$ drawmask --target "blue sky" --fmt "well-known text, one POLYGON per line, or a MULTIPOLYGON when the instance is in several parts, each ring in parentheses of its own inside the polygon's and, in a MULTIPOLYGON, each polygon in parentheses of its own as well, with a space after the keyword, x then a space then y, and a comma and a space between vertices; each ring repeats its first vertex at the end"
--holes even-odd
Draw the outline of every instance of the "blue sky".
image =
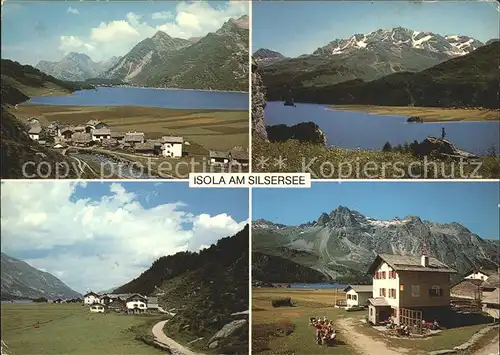
POLYGON ((431 2, 390 0, 366 2, 360 1, 255 1, 252 5, 252 49, 267 48, 277 51, 286 56, 294 57, 309 53, 337 38, 347 38, 357 33, 368 33, 374 30, 394 28, 399 26, 419 31, 427 31, 443 34, 458 34, 467 35, 484 42, 490 39, 499 37, 499 14, 495 0, 489 2, 479 1, 447 1, 431 2))
POLYGON ((493 182, 359 182, 328 183, 316 183, 309 189, 254 189, 252 193, 252 219, 265 219, 283 224, 294 225, 316 220, 322 212, 329 213, 340 205, 356 210, 366 216, 387 221, 395 217, 403 218, 408 215, 416 215, 425 220, 443 223, 458 222, 483 238, 499 239, 499 223, 500 184, 493 182))
POLYGON ((102 290, 121 285, 136 277, 150 266, 152 262, 160 257, 187 250, 198 251, 211 245, 221 238, 234 235, 248 223, 248 189, 189 188, 188 182, 131 182, 117 183, 99 182, 75 183, 64 181, 46 181, 38 182, 11 181, 2 183, 1 206, 1 248, 6 254, 25 261, 35 267, 51 273, 76 291, 83 292, 89 289, 102 290))
POLYGON ((2 6, 2 58, 8 58, 27 64, 35 65, 39 60, 59 60, 66 54, 72 51, 86 53, 96 61, 106 60, 113 56, 125 55, 135 44, 161 30, 174 37, 186 38, 203 36, 220 28, 225 21, 248 13, 248 3, 243 1, 178 2, 172 1, 123 1, 95 2, 65 1, 43 2, 7 0, 2 6))

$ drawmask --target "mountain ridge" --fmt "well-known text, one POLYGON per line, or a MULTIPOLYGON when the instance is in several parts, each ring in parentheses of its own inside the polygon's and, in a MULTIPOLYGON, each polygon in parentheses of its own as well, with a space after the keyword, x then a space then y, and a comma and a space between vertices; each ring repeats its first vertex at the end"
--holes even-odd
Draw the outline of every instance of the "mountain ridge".
POLYGON ((321 213, 315 220, 292 226, 287 226, 269 221, 261 220, 252 227, 253 250, 266 255, 285 258, 298 264, 320 272, 332 280, 364 280, 367 266, 377 253, 385 253, 403 255, 420 255, 425 238, 432 256, 446 263, 460 272, 479 266, 497 267, 499 263, 498 252, 498 242, 481 238, 466 227, 457 222, 443 223, 422 220, 419 216, 409 215, 402 218, 397 217, 387 220, 380 220, 365 216, 359 212, 340 205, 328 213, 321 213))
POLYGON ((78 292, 73 290, 63 283, 61 280, 49 273, 38 269, 21 260, 9 256, 2 252, 1 255, 1 286, 2 298, 7 298, 12 297, 33 299, 42 297, 53 300, 59 298, 70 299, 83 296, 78 292))

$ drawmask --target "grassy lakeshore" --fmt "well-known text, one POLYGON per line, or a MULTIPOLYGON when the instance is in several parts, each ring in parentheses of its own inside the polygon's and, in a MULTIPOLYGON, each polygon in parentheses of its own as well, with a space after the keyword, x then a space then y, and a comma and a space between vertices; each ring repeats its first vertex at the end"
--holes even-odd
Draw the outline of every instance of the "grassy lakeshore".
POLYGON ((460 109, 436 107, 414 107, 408 106, 404 107, 394 106, 355 105, 336 105, 334 106, 329 106, 329 109, 339 111, 351 111, 366 112, 378 115, 387 115, 402 116, 406 117, 411 116, 417 116, 422 118, 424 122, 439 122, 462 121, 500 121, 500 113, 498 110, 482 109, 460 109))
POLYGON ((477 179, 496 178, 500 177, 500 157, 493 157, 487 156, 481 157, 475 162, 464 163, 463 167, 453 160, 428 157, 424 160, 417 157, 409 152, 384 152, 380 150, 352 150, 334 147, 325 147, 318 144, 304 143, 294 140, 290 140, 283 142, 265 142, 255 137, 252 142, 252 170, 257 173, 300 172, 311 173, 311 178, 374 179, 401 178, 435 179, 454 178, 473 178, 477 179), (281 159, 282 165, 278 165, 281 159))
POLYGON ((185 140, 203 147, 207 150, 228 150, 236 146, 248 147, 249 142, 248 121, 248 110, 189 110, 157 108, 153 107, 119 106, 60 106, 21 104, 14 113, 20 119, 36 116, 40 118, 42 124, 47 124, 54 121, 71 125, 83 124, 92 119, 102 121, 109 125, 112 131, 125 132, 134 130, 144 132, 149 139, 159 138, 164 135, 176 135, 183 136, 185 140))
POLYGON ((99 355, 112 354, 149 355, 162 354, 162 352, 135 339, 145 324, 150 322, 154 317, 138 316, 130 316, 119 314, 90 314, 88 308, 78 304, 2 304, 2 339, 8 347, 7 354, 94 354, 99 355), (37 322, 41 323, 39 328, 32 327, 37 322))

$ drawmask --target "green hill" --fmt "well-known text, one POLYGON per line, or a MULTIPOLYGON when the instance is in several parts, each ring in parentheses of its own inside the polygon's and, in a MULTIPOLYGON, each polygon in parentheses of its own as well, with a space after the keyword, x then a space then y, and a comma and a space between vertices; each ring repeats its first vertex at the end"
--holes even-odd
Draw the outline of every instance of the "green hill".
MULTIPOLYGON (((69 82, 62 81, 44 73, 28 65, 22 65, 17 62, 1 59, 1 96, 2 100, 1 111, 1 178, 26 178, 38 173, 49 178, 55 178, 56 171, 54 167, 56 163, 67 163, 70 168, 68 178, 77 178, 78 174, 74 166, 61 153, 43 146, 29 138, 25 124, 16 118, 12 106, 27 100, 32 96, 38 95, 63 94, 68 94, 78 89, 91 88, 92 86, 83 83, 69 82), (27 162, 35 163, 26 166, 26 176, 23 175, 22 167, 27 162), (50 168, 46 165, 38 165, 42 162, 52 163, 50 168), (39 172, 36 171, 36 166, 40 166, 39 172)), ((88 177, 83 174, 83 178, 88 177)))
MULTIPOLYGON (((204 338, 192 346, 209 351, 208 344, 211 337, 225 325, 235 320, 233 313, 248 310, 249 287, 248 272, 249 255, 248 250, 248 225, 243 230, 231 237, 223 238, 209 248, 196 253, 190 252, 182 252, 174 255, 162 257, 154 262, 151 267, 137 278, 126 284, 114 290, 114 293, 139 293, 157 296, 160 306, 167 310, 171 310, 175 315, 166 325, 165 331, 167 335, 180 342, 187 343, 195 339, 204 338)), ((217 349, 218 353, 233 354, 248 354, 248 325, 247 325, 231 336, 221 340, 217 349)))

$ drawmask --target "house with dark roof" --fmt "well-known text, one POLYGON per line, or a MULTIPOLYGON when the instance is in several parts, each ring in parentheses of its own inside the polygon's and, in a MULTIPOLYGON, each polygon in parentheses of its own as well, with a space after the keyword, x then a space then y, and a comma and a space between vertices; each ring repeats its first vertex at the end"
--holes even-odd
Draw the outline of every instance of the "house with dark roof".
POLYGON ((39 140, 42 130, 41 126, 37 125, 33 125, 28 132, 29 137, 33 140, 39 140))
POLYGON ((85 132, 88 133, 92 133, 93 130, 97 129, 108 128, 107 124, 99 120, 89 120, 85 125, 85 132))
POLYGON ((69 126, 67 126, 59 129, 59 133, 58 131, 59 136, 67 140, 71 140, 73 135, 75 132, 74 128, 69 126))
POLYGON ((467 272, 464 277, 466 279, 476 279, 484 281, 488 279, 488 277, 498 272, 497 270, 493 269, 486 269, 480 268, 478 269, 474 269, 467 272))
POLYGON ((147 309, 150 310, 158 310, 158 301, 157 297, 147 297, 147 309))
POLYGON ((438 319, 439 315, 450 309, 450 275, 457 272, 437 259, 426 255, 419 256, 406 256, 386 254, 378 254, 370 266, 368 272, 372 275, 373 281, 372 297, 368 299, 369 307, 369 321, 373 324, 378 324, 382 321, 390 319, 397 324, 408 314, 419 314, 424 318, 431 318, 438 319))
POLYGON ((151 156, 156 155, 159 149, 154 143, 155 142, 146 141, 148 142, 140 143, 136 143, 134 146, 134 151, 138 153, 151 156))
POLYGON ((231 164, 235 164, 243 166, 248 166, 249 164, 249 152, 241 148, 233 148, 229 153, 231 164))
POLYGON ((71 139, 74 145, 81 146, 87 146, 91 144, 93 142, 92 137, 90 133, 74 133, 71 139))
POLYGON ((346 302, 347 308, 362 306, 364 306, 367 304, 368 300, 372 295, 372 289, 373 289, 372 285, 349 285, 343 290, 346 294, 346 302))
POLYGON ((184 140, 183 137, 171 136, 163 136, 161 139, 161 151, 163 156, 167 157, 171 157, 178 158, 182 157, 183 151, 183 144, 184 140))
POLYGON ((230 156, 229 152, 218 151, 214 151, 212 150, 209 152, 210 164, 215 165, 223 165, 228 164, 230 160, 230 156))
POLYGON ((484 296, 482 300, 481 300, 483 312, 487 313, 495 319, 498 320, 500 317, 500 288, 496 288, 493 292, 491 292, 484 296))
POLYGON ((457 299, 478 300, 481 298, 481 289, 480 287, 483 281, 479 279, 463 279, 451 286, 450 291, 450 295, 452 299, 457 299))
POLYGON ((143 132, 129 132, 127 133, 126 133, 124 138, 123 141, 124 143, 128 143, 133 146, 134 145, 138 143, 144 143, 145 139, 145 136, 143 132))
POLYGON ((488 297, 491 294, 496 290, 500 288, 500 274, 498 271, 495 273, 490 275, 487 280, 482 283, 480 287, 481 289, 482 298, 488 297))

